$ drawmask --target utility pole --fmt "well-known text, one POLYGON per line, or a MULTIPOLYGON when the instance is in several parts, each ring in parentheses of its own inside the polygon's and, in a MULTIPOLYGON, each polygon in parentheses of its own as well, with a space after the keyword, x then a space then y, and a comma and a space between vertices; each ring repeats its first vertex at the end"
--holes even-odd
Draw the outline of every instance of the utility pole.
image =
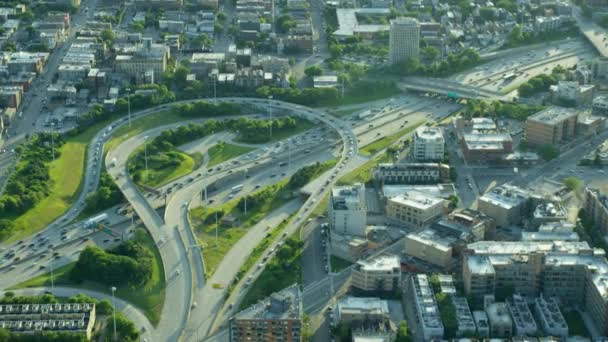
POLYGON ((218 76, 214 77, 214 104, 218 103, 217 102, 217 98, 216 85, 217 80, 216 77, 218 76))
POLYGON ((218 219, 217 210, 215 213, 216 229, 215 239, 216 241, 216 249, 218 245, 218 227, 219 229, 218 219))
POLYGON ((147 154, 147 141, 144 145, 145 159, 145 168, 146 172, 148 171, 148 167, 147 154))
POLYGON ((54 162, 55 160, 55 156, 54 139, 54 132, 55 131, 51 130, 51 138, 52 152, 52 156, 54 162))
MULTIPOLYGON (((49 263, 51 271, 51 292, 54 292, 54 272, 53 265, 54 257, 49 263)), ((51 253, 55 251, 52 248, 50 251, 51 253)))

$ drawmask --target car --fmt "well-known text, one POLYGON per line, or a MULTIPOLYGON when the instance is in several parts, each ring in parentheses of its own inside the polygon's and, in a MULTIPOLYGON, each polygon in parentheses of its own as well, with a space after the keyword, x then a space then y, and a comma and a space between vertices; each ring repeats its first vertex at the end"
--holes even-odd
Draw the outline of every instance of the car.
POLYGON ((181 270, 179 269, 178 268, 175 272, 175 273, 178 277, 181 273, 181 270))
POLYGON ((107 243, 111 240, 108 239, 105 239, 104 238, 103 243, 107 243))

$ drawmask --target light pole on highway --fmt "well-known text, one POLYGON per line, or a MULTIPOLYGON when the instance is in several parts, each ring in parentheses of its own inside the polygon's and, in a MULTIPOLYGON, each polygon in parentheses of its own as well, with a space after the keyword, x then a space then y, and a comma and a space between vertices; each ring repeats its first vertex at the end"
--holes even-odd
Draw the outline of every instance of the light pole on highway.
MULTIPOLYGON (((50 265, 51 275, 51 279, 50 277, 51 283, 51 292, 54 292, 54 273, 53 264, 54 258, 53 256, 49 264, 50 265)), ((54 251, 52 248, 50 251, 51 255, 54 251)))
POLYGON ((270 121, 270 139, 272 139, 272 124, 273 126, 272 117, 272 109, 271 102, 273 98, 273 96, 271 95, 269 96, 268 97, 268 109, 270 121))
POLYGON ((214 104, 218 103, 217 102, 217 98, 216 83, 217 81, 215 76, 214 78, 214 104))
POLYGON ((216 227, 215 231, 216 249, 218 246, 218 228, 219 230, 218 215, 216 210, 215 215, 216 227))
POLYGON ((117 339, 116 320, 116 315, 115 296, 115 292, 117 288, 114 286, 111 287, 112 295, 113 314, 113 319, 114 337, 115 342, 117 339))
POLYGON ((147 173, 148 170, 147 153, 147 141, 144 145, 144 151, 145 165, 145 169, 147 173))
POLYGON ((51 138, 52 152, 52 156, 54 162, 55 160, 55 156, 54 139, 54 130, 51 130, 51 138))
POLYGON ((131 127, 131 115, 130 98, 130 94, 131 90, 130 88, 126 88, 127 95, 128 109, 128 117, 129 127, 131 127))

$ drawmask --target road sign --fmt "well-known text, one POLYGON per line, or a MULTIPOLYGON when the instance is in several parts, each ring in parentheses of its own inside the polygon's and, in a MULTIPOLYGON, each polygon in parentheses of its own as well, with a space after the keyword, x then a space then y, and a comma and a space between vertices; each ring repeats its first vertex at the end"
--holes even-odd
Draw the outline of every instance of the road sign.
POLYGON ((460 97, 457 93, 453 92, 448 92, 447 95, 449 98, 460 98, 460 97))

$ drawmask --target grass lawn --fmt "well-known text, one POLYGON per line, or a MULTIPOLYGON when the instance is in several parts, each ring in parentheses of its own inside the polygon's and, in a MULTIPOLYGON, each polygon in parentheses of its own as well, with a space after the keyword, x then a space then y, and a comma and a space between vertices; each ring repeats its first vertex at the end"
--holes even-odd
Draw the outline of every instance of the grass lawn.
POLYGON ((390 162, 389 156, 383 153, 371 159, 365 163, 339 179, 338 184, 344 185, 349 184, 360 183, 364 183, 368 182, 371 178, 372 174, 372 170, 377 164, 381 163, 390 162))
POLYGON ((355 112, 362 110, 361 108, 357 108, 353 109, 337 110, 332 110, 328 111, 329 114, 336 117, 340 118, 346 116, 347 116, 355 112))
POLYGON ((205 266, 208 277, 212 275, 226 254, 239 239, 246 233, 247 229, 257 223, 272 211, 285 203, 292 196, 284 190, 287 180, 283 180, 278 183, 261 189, 255 192, 268 191, 268 196, 264 203, 253 210, 248 210, 247 214, 241 211, 237 206, 240 199, 233 199, 218 207, 203 207, 195 208, 190 211, 190 217, 194 231, 200 241, 204 243, 206 247, 203 251, 205 266), (217 236, 218 236, 217 243, 215 238, 216 234, 215 213, 221 212, 232 215, 238 218, 239 223, 239 227, 226 227, 219 224, 217 236))
MULTIPOLYGON (((129 302, 142 310, 151 323, 156 326, 158 324, 164 303, 165 293, 165 275, 160 254, 149 234, 143 229, 139 229, 136 238, 140 241, 149 249, 153 252, 155 259, 150 280, 143 287, 137 288, 118 288, 116 292, 116 296, 129 302)), ((54 270, 54 282, 56 286, 63 285, 93 290, 104 293, 111 294, 109 287, 95 282, 74 283, 69 277, 69 273, 76 264, 72 263, 54 270)), ((15 286, 11 289, 35 287, 50 286, 50 272, 36 277, 15 286)))
POLYGON ((255 148, 243 146, 235 145, 227 143, 220 143, 211 147, 208 151, 209 157, 209 161, 206 167, 212 167, 216 165, 249 152, 255 149, 255 148))
MULTIPOLYGON (((139 174, 140 180, 136 183, 154 188, 158 187, 190 173, 196 169, 201 165, 203 157, 199 152, 191 155, 180 151, 176 149, 172 150, 179 155, 180 161, 179 165, 176 167, 158 169, 149 160, 148 167, 148 171, 139 169, 132 173, 132 175, 139 174)), ((135 155, 136 152, 131 156, 135 155)))
POLYGON ((378 100, 394 96, 402 92, 398 89, 390 89, 386 88, 381 90, 372 90, 365 94, 350 94, 347 92, 344 97, 338 101, 340 102, 333 105, 349 105, 356 104, 378 100))
MULTIPOLYGON (((295 117, 296 121, 296 126, 292 129, 273 130, 272 137, 269 141, 265 141, 264 143, 274 142, 286 139, 287 138, 310 129, 316 127, 316 124, 308 120, 295 117)), ((236 139, 237 142, 250 143, 249 141, 243 141, 238 135, 236 139)), ((270 132, 267 133, 270 134, 270 132)))
POLYGON ((331 265, 331 271, 336 273, 341 271, 352 265, 352 263, 351 262, 332 255, 330 259, 331 265))
POLYGON ((562 313, 566 322, 568 326, 570 336, 581 336, 589 338, 590 336, 589 332, 586 327, 583 320, 578 311, 573 310, 569 311, 564 310, 562 313))
POLYGON ((167 110, 139 118, 132 121, 131 127, 127 124, 115 130, 111 134, 111 138, 105 143, 105 151, 109 150, 123 142, 129 138, 156 127, 167 125, 180 121, 184 121, 186 119, 177 113, 171 110, 167 110))
POLYGON ((421 120, 401 130, 396 133, 379 139, 359 149, 359 154, 370 156, 386 148, 401 138, 405 135, 411 132, 421 125, 425 123, 425 120, 421 120))

